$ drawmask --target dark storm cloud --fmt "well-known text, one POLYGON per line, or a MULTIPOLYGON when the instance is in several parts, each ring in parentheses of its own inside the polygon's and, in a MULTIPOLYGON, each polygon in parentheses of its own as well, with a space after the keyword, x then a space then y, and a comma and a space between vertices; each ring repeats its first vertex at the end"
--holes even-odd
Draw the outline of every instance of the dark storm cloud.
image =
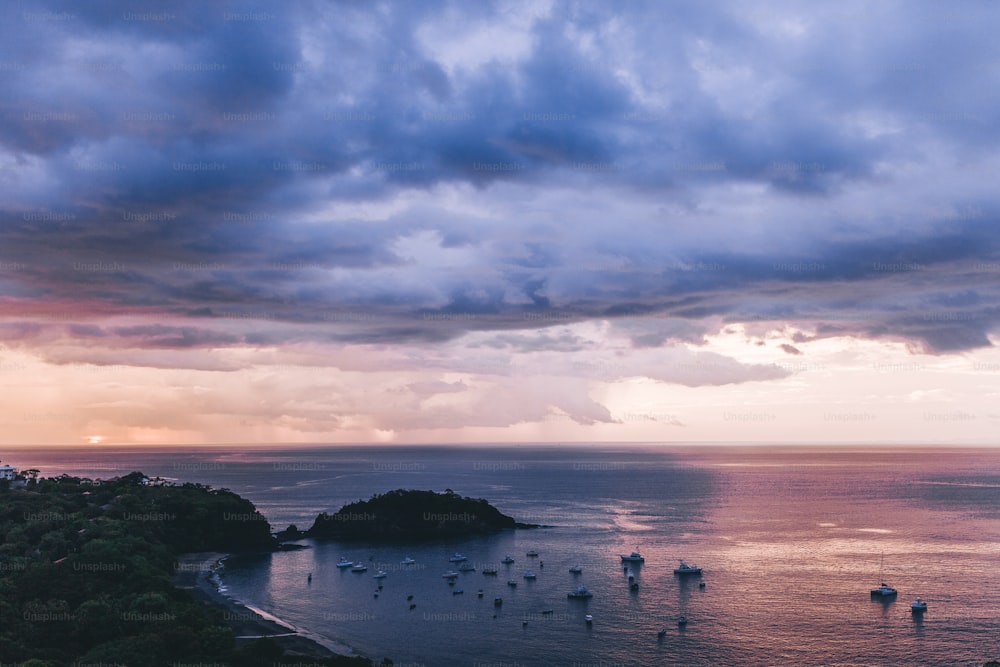
MULTIPOLYGON (((898 8, 847 5, 841 10, 773 4, 759 11, 738 6, 560 4, 534 21, 508 13, 502 5, 321 5, 172 3, 169 9, 132 3, 53 2, 10 4, 1 26, 0 181, 8 194, 0 205, 0 262, 25 264, 2 275, 12 294, 51 306, 67 320, 115 310, 234 325, 267 322, 242 336, 172 325, 170 329, 70 327, 74 337, 117 336, 129 345, 188 347, 305 339, 380 343, 442 341, 472 330, 530 329, 601 318, 642 320, 629 332, 637 348, 703 340, 710 321, 812 322, 817 336, 846 334, 914 340, 932 352, 984 346, 1000 320, 995 150, 1000 91, 1000 52, 981 28, 998 9, 982 4, 959 11, 929 2, 898 8), (501 33, 465 44, 457 58, 446 42, 487 27, 501 33)), ((567 339, 531 339, 562 350, 567 339)))
POLYGON ((126 341, 134 341, 135 347, 170 348, 183 348, 231 345, 240 342, 240 338, 232 335, 226 335, 193 327, 178 327, 159 325, 141 325, 143 326, 120 327, 114 328, 112 333, 126 341))

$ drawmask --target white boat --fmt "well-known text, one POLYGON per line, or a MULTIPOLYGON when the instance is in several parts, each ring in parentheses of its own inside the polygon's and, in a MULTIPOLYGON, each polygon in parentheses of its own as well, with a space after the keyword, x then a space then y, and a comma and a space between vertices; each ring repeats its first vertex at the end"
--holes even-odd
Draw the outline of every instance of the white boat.
POLYGON ((588 599, 593 597, 593 594, 588 591, 585 586, 580 586, 574 591, 568 593, 567 597, 574 599, 588 599))
POLYGON ((337 567, 340 568, 349 568, 353 566, 353 562, 342 558, 340 562, 337 563, 337 567))
POLYGON ((451 562, 456 563, 465 561, 469 560, 466 557, 456 552, 453 556, 448 559, 450 563, 451 562))
POLYGON ((401 564, 406 565, 411 565, 416 563, 416 561, 412 558, 408 556, 401 561, 401 564))
POLYGON ((702 568, 692 565, 688 565, 682 559, 679 566, 673 570, 675 575, 698 575, 702 574, 702 568))
POLYGON ((927 603, 920 598, 916 598, 911 605, 911 613, 918 614, 927 611, 927 603))
POLYGON ((531 557, 538 557, 539 553, 535 550, 531 550, 526 553, 526 556, 531 557))
POLYGON ((504 564, 511 564, 515 562, 515 559, 508 555, 501 561, 504 564))
POLYGON ((898 591, 883 582, 880 586, 871 590, 871 596, 874 597, 883 597, 881 598, 893 597, 897 595, 898 591))
POLYGON ((582 573, 582 568, 580 565, 576 565, 570 568, 569 567, 569 572, 574 574, 578 574, 582 573))
MULTIPOLYGON (((882 598, 884 599, 893 597, 897 595, 897 590, 889 586, 883 581, 882 582, 879 587, 875 588, 870 591, 872 597, 882 598)), ((881 580, 882 574, 882 566, 884 563, 884 552, 880 562, 880 570, 879 577, 881 580)))
POLYGON ((507 585, 511 587, 516 587, 517 585, 517 581, 513 580, 508 580, 507 585))
POLYGON ((449 579, 454 579, 458 577, 460 573, 453 571, 449 571, 442 575, 442 578, 449 579))
POLYGON ((524 580, 525 579, 533 580, 537 578, 537 575, 531 571, 527 571, 523 576, 524 580))
POLYGON ((383 578, 387 577, 387 573, 384 571, 380 570, 372 577, 375 579, 383 579, 383 578))
POLYGON ((586 614, 588 615, 585 615, 584 619, 587 624, 592 624, 593 620, 593 616, 590 614, 586 614))
POLYGON ((502 605, 502 598, 500 597, 495 597, 493 603, 495 607, 498 607, 502 605))
POLYGON ((633 562, 644 563, 644 558, 637 550, 628 555, 620 555, 621 561, 624 562, 633 562))
POLYGON ((358 563, 351 568, 351 571, 359 573, 367 571, 367 566, 361 563, 358 563))
POLYGON ((462 594, 464 593, 463 589, 456 589, 452 591, 453 596, 454 595, 462 594))

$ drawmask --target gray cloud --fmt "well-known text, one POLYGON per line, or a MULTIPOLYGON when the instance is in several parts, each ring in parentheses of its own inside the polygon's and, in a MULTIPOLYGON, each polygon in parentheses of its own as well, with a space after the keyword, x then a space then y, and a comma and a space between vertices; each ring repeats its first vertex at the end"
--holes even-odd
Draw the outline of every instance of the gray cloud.
POLYGON ((847 335, 908 340, 933 353, 987 346, 1000 321, 996 132, 1000 88, 982 84, 1000 73, 1000 50, 981 28, 998 10, 981 5, 963 12, 930 2, 894 7, 805 8, 782 3, 752 12, 735 3, 702 7, 637 3, 625 9, 588 3, 512 27, 498 4, 441 7, 400 5, 382 13, 357 5, 251 5, 229 12, 181 2, 162 12, 125 3, 45 3, 9 6, 1 31, 0 180, 9 195, 0 206, 0 284, 18 299, 9 312, 36 312, 11 335, 30 336, 54 318, 72 322, 114 312, 148 319, 147 324, 115 327, 76 322, 66 330, 82 340, 114 339, 119 347, 186 348, 312 340, 348 343, 441 343, 471 331, 496 331, 496 349, 577 351, 579 342, 554 333, 528 338, 514 332, 598 319, 624 320, 636 349, 700 342, 720 322, 809 322, 816 336, 847 335), (447 23, 493 22, 526 44, 521 54, 488 53, 500 44, 468 46, 460 59, 421 36, 429 27, 460 37, 447 23), (850 58, 838 47, 851 38, 850 58))

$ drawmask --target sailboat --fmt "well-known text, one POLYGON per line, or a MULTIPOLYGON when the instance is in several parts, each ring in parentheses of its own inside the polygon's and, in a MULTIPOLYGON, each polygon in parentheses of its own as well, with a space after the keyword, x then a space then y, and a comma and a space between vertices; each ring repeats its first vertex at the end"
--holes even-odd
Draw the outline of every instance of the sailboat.
POLYGON ((897 595, 897 590, 887 585, 882 579, 882 573, 884 561, 884 553, 883 551, 881 560, 879 578, 881 582, 879 587, 871 589, 871 597, 876 598, 886 599, 894 597, 897 595))

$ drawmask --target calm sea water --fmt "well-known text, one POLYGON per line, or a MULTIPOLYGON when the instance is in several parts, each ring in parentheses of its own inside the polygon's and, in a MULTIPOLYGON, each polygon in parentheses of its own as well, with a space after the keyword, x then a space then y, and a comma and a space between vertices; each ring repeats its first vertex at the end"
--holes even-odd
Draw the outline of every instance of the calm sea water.
POLYGON ((315 634, 342 642, 371 657, 389 656, 399 665, 465 665, 483 667, 543 665, 978 665, 1000 654, 1000 449, 721 447, 623 447, 381 448, 167 452, 136 450, 65 452, 6 452, 5 462, 40 467, 45 475, 66 472, 104 477, 132 470, 229 488, 252 500, 277 529, 292 523, 308 528, 317 512, 394 488, 451 489, 463 495, 484 498, 514 518, 552 527, 432 544, 387 546, 312 542, 310 550, 229 559, 223 577, 230 594, 315 634), (452 588, 442 577, 454 552, 463 553, 475 567, 498 566, 499 577, 464 572, 452 588), (639 590, 630 592, 618 555, 637 548, 647 560, 636 572, 639 590), (878 584, 882 562, 882 579, 899 590, 898 600, 886 603, 870 600, 869 589, 878 584), (705 568, 702 578, 681 579, 671 572, 681 558, 705 568), (341 556, 366 562, 370 570, 362 575, 335 567, 341 556), (595 594, 589 601, 570 600, 566 594, 582 583, 595 594), (924 617, 912 617, 909 604, 918 595, 930 604, 924 617), (373 574, 380 568, 389 573, 377 598, 373 574), (517 561, 508 567, 499 563, 507 553, 517 561), (538 575, 532 582, 522 577, 529 568, 538 575), (689 620, 683 629, 675 621, 682 614, 689 620), (582 575, 567 571, 579 563, 582 575), (399 564, 408 555, 416 565, 399 564))

